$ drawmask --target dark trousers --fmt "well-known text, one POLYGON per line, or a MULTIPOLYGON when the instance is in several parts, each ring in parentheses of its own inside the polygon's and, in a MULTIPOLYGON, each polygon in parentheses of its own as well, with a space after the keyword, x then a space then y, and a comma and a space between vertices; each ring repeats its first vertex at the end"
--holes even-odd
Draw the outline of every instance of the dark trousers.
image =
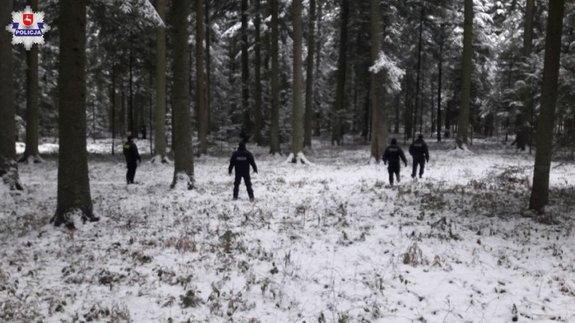
POLYGON ((128 184, 133 184, 137 166, 137 163, 129 163, 127 164, 127 168, 126 179, 128 184))
POLYGON ((412 176, 414 179, 417 173, 417 168, 419 164, 419 177, 421 178, 424 172, 425 164, 425 159, 421 158, 423 159, 414 159, 413 162, 413 168, 411 176, 412 176))
POLYGON ((242 178, 243 178, 250 199, 253 199, 254 197, 250 175, 248 174, 243 175, 239 174, 236 174, 235 177, 233 192, 233 198, 236 199, 238 198, 239 188, 242 178))
POLYGON ((394 183, 394 173, 395 175, 399 184, 400 180, 400 167, 399 163, 396 165, 390 163, 389 167, 388 165, 389 181, 392 186, 394 183))

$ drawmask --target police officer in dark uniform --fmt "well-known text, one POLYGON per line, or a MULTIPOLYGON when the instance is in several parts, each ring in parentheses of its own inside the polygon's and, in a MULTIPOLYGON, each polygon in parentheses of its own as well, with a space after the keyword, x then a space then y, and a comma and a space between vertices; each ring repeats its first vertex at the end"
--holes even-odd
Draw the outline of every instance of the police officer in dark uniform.
POLYGON ((127 184, 134 184, 134 179, 136 171, 137 166, 137 162, 140 161, 141 163, 141 158, 136 145, 133 141, 133 137, 131 135, 127 137, 127 142, 123 146, 123 151, 127 165, 127 171, 126 176, 127 184))
POLYGON ((417 168, 419 164, 419 178, 421 178, 424 172, 425 162, 429 160, 429 153, 427 145, 423 139, 423 135, 419 134, 417 139, 411 144, 409 148, 409 152, 412 157, 413 161, 412 160, 413 167, 411 177, 414 178, 416 177, 417 168))
POLYGON ((233 192, 233 199, 235 200, 238 198, 239 186, 242 179, 243 178, 250 200, 250 201, 254 201, 254 197, 250 175, 250 164, 253 169, 255 173, 258 173, 257 167, 253 157, 252 153, 247 150, 244 142, 240 142, 238 149, 234 152, 230 160, 229 169, 229 174, 232 175, 232 169, 236 168, 235 169, 235 178, 233 192))
POLYGON ((383 155, 382 159, 384 164, 388 165, 389 181, 392 186, 394 181, 393 175, 395 174, 397 179, 398 184, 400 181, 400 158, 404 163, 407 168, 407 161, 402 148, 397 145, 397 141, 394 137, 391 140, 391 145, 387 147, 383 155))

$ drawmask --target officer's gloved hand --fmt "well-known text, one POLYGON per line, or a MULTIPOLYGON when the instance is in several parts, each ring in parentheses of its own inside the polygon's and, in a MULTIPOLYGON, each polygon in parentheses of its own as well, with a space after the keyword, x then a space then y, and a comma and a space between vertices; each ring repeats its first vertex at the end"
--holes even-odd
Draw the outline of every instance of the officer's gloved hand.
POLYGON ((407 162, 404 162, 405 167, 407 167, 407 162))
POLYGON ((384 161, 384 165, 387 165, 387 161, 384 161))
POLYGON ((426 160, 426 162, 429 162, 429 157, 427 157, 426 160))

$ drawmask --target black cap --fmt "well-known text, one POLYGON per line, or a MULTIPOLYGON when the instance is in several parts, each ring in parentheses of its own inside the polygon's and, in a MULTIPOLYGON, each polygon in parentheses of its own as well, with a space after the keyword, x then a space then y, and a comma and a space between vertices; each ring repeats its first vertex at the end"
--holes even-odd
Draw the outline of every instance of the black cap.
POLYGON ((241 149, 245 149, 246 147, 245 141, 244 143, 243 141, 239 143, 238 147, 241 149))
POLYGON ((128 141, 129 141, 133 139, 133 137, 134 136, 130 135, 127 137, 128 141))
POLYGON ((397 143, 397 142, 396 138, 392 138, 391 140, 391 144, 394 145, 398 144, 397 143))
POLYGON ((421 139, 419 140, 423 139, 423 135, 421 134, 419 134, 418 137, 418 139, 421 139))

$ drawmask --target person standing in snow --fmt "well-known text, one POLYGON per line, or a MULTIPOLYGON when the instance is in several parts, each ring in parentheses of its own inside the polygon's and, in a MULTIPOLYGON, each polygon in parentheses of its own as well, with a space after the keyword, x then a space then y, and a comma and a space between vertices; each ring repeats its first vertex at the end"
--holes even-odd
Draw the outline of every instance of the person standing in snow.
POLYGON ((386 148, 384 153, 382 157, 384 164, 388 165, 389 181, 392 186, 394 182, 394 173, 397 179, 398 184, 400 181, 400 158, 402 162, 403 161, 405 166, 407 167, 407 161, 404 153, 401 147, 397 146, 397 141, 394 137, 391 140, 391 145, 386 148))
POLYGON ((127 138, 127 142, 123 146, 123 152, 127 165, 127 171, 126 176, 127 184, 134 184, 134 179, 136 171, 137 166, 137 162, 140 161, 141 163, 141 157, 139 153, 136 145, 133 141, 133 138, 130 134, 127 138))
POLYGON ((239 143, 238 149, 232 154, 230 161, 228 173, 231 175, 234 168, 235 168, 235 178, 233 192, 233 199, 237 200, 238 196, 239 188, 242 178, 243 178, 249 197, 250 201, 254 201, 254 194, 252 189, 252 185, 250 175, 250 164, 253 169, 255 173, 258 173, 257 166, 255 162, 254 158, 251 152, 246 149, 246 145, 243 141, 239 143))
POLYGON ((411 144, 409 148, 409 152, 412 157, 412 167, 413 165, 411 177, 416 178, 417 168, 419 164, 419 178, 421 178, 424 172, 425 162, 429 162, 429 154, 428 147, 423 138, 423 134, 419 134, 417 139, 411 144))

